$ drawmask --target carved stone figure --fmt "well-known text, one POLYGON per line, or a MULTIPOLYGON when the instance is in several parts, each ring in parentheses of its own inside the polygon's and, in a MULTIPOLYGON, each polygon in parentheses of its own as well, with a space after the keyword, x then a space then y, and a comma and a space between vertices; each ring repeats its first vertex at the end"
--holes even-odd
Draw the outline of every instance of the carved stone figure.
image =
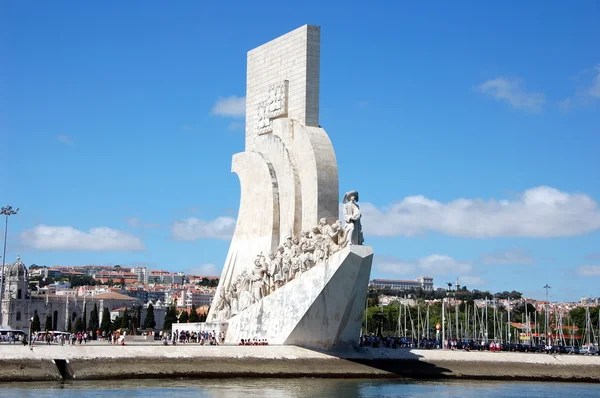
POLYGON ((284 277, 284 283, 287 283, 290 279, 293 258, 292 245, 291 237, 287 240, 283 244, 284 251, 283 249, 283 262, 282 269, 284 277))
POLYGON ((252 298, 251 302, 252 304, 258 301, 268 294, 268 285, 265 279, 267 277, 268 271, 262 254, 259 254, 255 260, 255 265, 249 278, 249 289, 248 289, 251 293, 252 298))
POLYGON ((250 274, 249 276, 245 270, 238 277, 236 281, 236 287, 238 294, 238 312, 241 312, 252 304, 252 295, 250 289, 250 274))
POLYGON ((299 245, 300 249, 299 261, 300 263, 300 272, 305 272, 311 268, 314 264, 313 254, 315 249, 313 241, 308 231, 302 231, 299 245))
POLYGON ((330 226, 328 225, 324 226, 320 226, 320 229, 322 237, 322 243, 324 254, 324 258, 327 259, 333 254, 338 251, 340 247, 338 243, 339 243, 340 230, 340 225, 337 220, 335 223, 330 226))
POLYGON ((361 214, 360 209, 357 203, 359 196, 357 191, 350 191, 345 194, 343 202, 344 208, 344 219, 346 223, 344 230, 347 236, 346 241, 348 245, 362 245, 364 241, 363 236, 361 222, 361 214))
POLYGON ((300 253, 301 255, 300 241, 298 237, 294 236, 292 238, 291 255, 291 259, 290 276, 289 280, 293 280, 294 278, 302 273, 301 264, 300 253))
POLYGON ((312 261, 310 265, 311 267, 320 264, 324 263, 326 260, 326 244, 325 239, 319 227, 314 227, 311 232, 312 252, 312 261))
POLYGON ((328 235, 332 227, 327 222, 326 218, 321 218, 319 221, 318 229, 323 236, 328 235))
POLYGON ((238 294, 237 285, 235 284, 231 284, 227 296, 229 299, 230 306, 231 310, 231 315, 234 315, 238 313, 238 294))
POLYGON ((280 253, 279 248, 284 249, 280 245, 276 253, 270 252, 269 255, 269 268, 270 282, 270 290, 274 291, 283 285, 284 279, 282 273, 282 257, 278 254, 280 253))
POLYGON ((223 290, 221 290, 216 308, 218 316, 217 316, 219 320, 224 320, 228 319, 231 315, 231 310, 230 303, 223 290))

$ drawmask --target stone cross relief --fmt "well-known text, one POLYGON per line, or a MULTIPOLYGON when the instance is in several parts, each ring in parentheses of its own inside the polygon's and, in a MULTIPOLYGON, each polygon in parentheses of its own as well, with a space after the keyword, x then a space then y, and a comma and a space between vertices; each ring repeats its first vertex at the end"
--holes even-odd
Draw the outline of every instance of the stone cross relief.
POLYGON ((288 90, 289 80, 284 81, 270 86, 268 90, 268 97, 266 101, 259 103, 257 111, 257 131, 259 135, 272 132, 272 119, 283 116, 287 116, 288 110, 288 90))

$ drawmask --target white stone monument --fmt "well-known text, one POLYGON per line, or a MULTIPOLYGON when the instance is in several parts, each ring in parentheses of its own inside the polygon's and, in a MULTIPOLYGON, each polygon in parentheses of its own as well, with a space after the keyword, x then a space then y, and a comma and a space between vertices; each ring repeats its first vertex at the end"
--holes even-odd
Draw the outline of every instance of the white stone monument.
POLYGON ((357 191, 350 191, 343 196, 345 225, 339 220, 339 197, 337 164, 332 144, 326 132, 319 125, 320 27, 305 25, 248 52, 247 73, 245 151, 233 156, 232 171, 239 176, 241 187, 240 207, 236 226, 214 301, 209 312, 206 328, 227 330, 227 342, 236 343, 241 339, 267 339, 270 344, 292 344, 323 349, 334 349, 358 342, 373 254, 371 248, 362 246, 363 242, 357 191))

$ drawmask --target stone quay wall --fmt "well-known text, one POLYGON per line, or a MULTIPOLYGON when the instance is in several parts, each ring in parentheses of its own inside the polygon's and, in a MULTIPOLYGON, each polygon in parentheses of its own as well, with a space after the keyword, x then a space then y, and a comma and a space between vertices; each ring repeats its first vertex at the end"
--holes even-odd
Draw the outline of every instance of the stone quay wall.
POLYGON ((388 378, 451 378, 505 380, 591 382, 600 383, 600 356, 551 355, 524 353, 457 352, 436 350, 400 349, 370 349, 363 348, 339 354, 323 353, 292 346, 202 346, 192 345, 164 346, 101 346, 96 344, 84 346, 36 346, 32 352, 28 347, 1 345, 0 350, 0 382, 15 381, 50 381, 188 377, 195 378, 254 377, 388 378))

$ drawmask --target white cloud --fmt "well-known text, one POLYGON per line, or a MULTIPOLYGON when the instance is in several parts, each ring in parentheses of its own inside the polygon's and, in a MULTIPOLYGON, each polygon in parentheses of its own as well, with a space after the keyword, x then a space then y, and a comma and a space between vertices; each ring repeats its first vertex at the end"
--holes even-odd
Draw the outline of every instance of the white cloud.
POLYGON ((577 269, 577 273, 584 276, 600 276, 600 265, 583 265, 585 266, 581 266, 577 269))
POLYGON ((173 238, 179 240, 193 240, 211 238, 215 239, 230 240, 233 234, 236 222, 235 218, 229 217, 219 217, 213 220, 208 221, 194 217, 189 217, 189 218, 175 222, 172 226, 171 230, 173 238))
POLYGON ((591 85, 587 91, 588 95, 589 95, 596 98, 600 98, 600 64, 595 66, 595 76, 593 77, 591 85))
POLYGON ((220 276, 221 270, 214 264, 208 263, 210 264, 204 264, 196 267, 192 267, 184 270, 185 275, 206 276, 220 276))
POLYGON ((563 100, 559 101, 558 104, 559 109, 563 112, 568 112, 574 105, 574 101, 572 97, 568 97, 563 100))
POLYGON ((63 135, 59 135, 55 138, 60 142, 68 146, 73 146, 75 145, 71 138, 69 136, 63 135))
POLYGON ((245 97, 240 97, 233 96, 226 98, 219 98, 214 106, 213 105, 212 112, 213 114, 221 116, 240 117, 245 116, 246 101, 245 97))
POLYGON ((81 231, 69 226, 53 226, 39 225, 31 229, 23 231, 20 235, 20 239, 23 244, 28 247, 39 250, 77 250, 100 251, 138 251, 144 249, 144 245, 140 239, 128 233, 106 227, 91 228, 88 232, 81 231))
POLYGON ((507 249, 509 250, 498 251, 491 253, 486 253, 482 254, 479 258, 479 262, 486 265, 520 265, 535 264, 535 259, 530 256, 526 250, 522 249, 507 249))
POLYGON ((581 72, 576 76, 572 77, 571 79, 577 82, 578 86, 574 94, 558 102, 559 109, 564 112, 566 112, 577 106, 584 106, 589 104, 594 100, 600 98, 600 63, 594 67, 587 69, 581 72))
POLYGON ((143 221, 136 217, 130 217, 125 219, 128 225, 134 228, 145 228, 150 229, 159 228, 160 226, 159 224, 142 222, 143 221))
POLYGON ((531 92, 526 92, 523 88, 520 80, 497 77, 498 78, 488 80, 477 86, 477 90, 482 93, 487 94, 498 100, 508 102, 514 108, 521 109, 532 112, 536 112, 541 111, 545 101, 545 97, 543 93, 531 92))
POLYGON ((443 203, 421 196, 406 197, 399 202, 380 210, 370 203, 364 203, 361 207, 363 214, 363 228, 367 236, 413 236, 432 231, 455 236, 478 238, 507 237, 534 237, 538 238, 576 236, 591 232, 600 228, 600 210, 596 202, 586 194, 566 193, 547 186, 540 186, 525 191, 515 200, 458 199, 447 203, 443 203))
POLYGON ((412 275, 431 276, 447 274, 457 274, 470 272, 472 267, 469 263, 457 261, 450 256, 437 254, 433 254, 425 257, 410 261, 404 261, 393 257, 375 256, 375 268, 379 271, 387 273, 406 275, 412 275))
POLYGON ((461 286, 468 286, 466 287, 475 286, 480 286, 482 285, 486 282, 478 276, 474 276, 464 275, 458 277, 458 281, 461 286))

